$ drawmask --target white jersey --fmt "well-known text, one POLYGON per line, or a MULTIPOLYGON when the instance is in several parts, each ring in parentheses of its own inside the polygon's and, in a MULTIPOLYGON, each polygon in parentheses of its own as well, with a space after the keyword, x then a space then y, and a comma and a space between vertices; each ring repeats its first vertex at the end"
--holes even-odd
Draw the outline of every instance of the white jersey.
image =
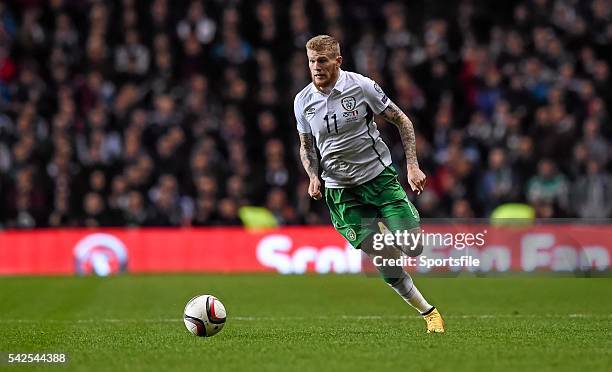
POLYGON ((382 139, 373 118, 374 114, 380 114, 391 102, 379 86, 372 80, 357 73, 340 70, 338 80, 329 95, 324 94, 311 83, 295 96, 294 111, 297 123, 297 128, 300 133, 311 133, 315 138, 321 157, 322 177, 327 188, 345 188, 360 185, 374 178, 392 163, 390 151, 382 139))

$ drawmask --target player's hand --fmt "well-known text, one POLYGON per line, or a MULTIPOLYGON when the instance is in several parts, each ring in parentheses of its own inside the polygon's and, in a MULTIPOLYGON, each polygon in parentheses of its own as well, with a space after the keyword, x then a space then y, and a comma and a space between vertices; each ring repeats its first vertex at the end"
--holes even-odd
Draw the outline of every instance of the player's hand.
POLYGON ((310 197, 316 200, 320 200, 322 198, 321 187, 321 183, 318 177, 312 177, 314 178, 310 178, 309 188, 308 189, 308 193, 310 197))
POLYGON ((408 181, 411 188, 413 192, 417 192, 418 196, 424 189, 426 181, 426 176, 420 169, 417 165, 408 164, 407 171, 408 181))

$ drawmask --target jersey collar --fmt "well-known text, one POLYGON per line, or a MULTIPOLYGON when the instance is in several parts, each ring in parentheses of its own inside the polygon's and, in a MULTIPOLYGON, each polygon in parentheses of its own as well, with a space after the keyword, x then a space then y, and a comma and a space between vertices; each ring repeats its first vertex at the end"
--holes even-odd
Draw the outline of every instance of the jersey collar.
MULTIPOLYGON (((346 81, 346 72, 341 69, 339 69, 339 76, 337 81, 332 90, 332 91, 336 91, 341 94, 345 89, 346 81)), ((313 91, 325 95, 325 94, 318 90, 316 86, 315 87, 314 82, 312 82, 311 85, 313 91)))
POLYGON ((346 78, 346 72, 345 72, 341 69, 339 69, 339 76, 333 89, 340 93, 342 93, 343 92, 345 88, 346 78))

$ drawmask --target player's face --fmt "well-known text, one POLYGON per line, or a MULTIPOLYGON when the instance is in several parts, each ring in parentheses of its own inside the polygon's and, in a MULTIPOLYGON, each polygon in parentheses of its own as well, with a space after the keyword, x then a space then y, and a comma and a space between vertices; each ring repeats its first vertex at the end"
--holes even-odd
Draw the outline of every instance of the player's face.
POLYGON ((308 49, 307 53, 312 81, 318 88, 330 88, 333 83, 337 80, 339 74, 339 70, 342 60, 341 56, 334 56, 329 53, 315 51, 308 49))

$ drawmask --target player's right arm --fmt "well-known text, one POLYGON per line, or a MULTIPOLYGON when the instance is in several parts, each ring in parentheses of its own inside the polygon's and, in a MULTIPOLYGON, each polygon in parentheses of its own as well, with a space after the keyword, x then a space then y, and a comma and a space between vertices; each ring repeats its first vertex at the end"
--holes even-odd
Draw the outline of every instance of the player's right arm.
POLYGON ((303 108, 298 95, 294 101, 294 110, 300 141, 300 149, 299 151, 302 164, 308 175, 310 181, 308 191, 308 193, 313 199, 318 200, 322 198, 321 187, 321 182, 318 175, 318 169, 319 163, 315 146, 315 140, 308 122, 303 115, 303 108))
POLYGON ((321 183, 318 176, 318 159, 315 147, 315 143, 313 135, 310 133, 299 133, 300 143, 300 157, 302 164, 308 175, 310 180, 308 191, 309 195, 316 200, 322 199, 322 194, 320 190, 321 186, 321 183))

